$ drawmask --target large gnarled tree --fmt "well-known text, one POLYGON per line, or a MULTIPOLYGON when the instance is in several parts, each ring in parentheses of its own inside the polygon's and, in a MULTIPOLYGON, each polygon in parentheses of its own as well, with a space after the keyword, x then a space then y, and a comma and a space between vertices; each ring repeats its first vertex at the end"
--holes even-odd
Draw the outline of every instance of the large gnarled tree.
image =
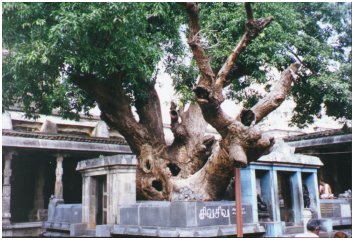
POLYGON ((351 44, 348 29, 343 27, 348 19, 344 14, 340 20, 332 13, 333 8, 347 13, 346 5, 292 3, 283 6, 274 3, 255 5, 264 18, 254 18, 251 3, 212 3, 198 4, 189 2, 180 4, 166 3, 9 3, 4 5, 3 19, 4 27, 4 46, 11 52, 4 60, 4 79, 3 102, 6 107, 19 102, 29 116, 34 113, 50 113, 52 109, 60 107, 60 111, 64 116, 73 117, 80 111, 86 111, 96 103, 101 111, 101 117, 109 126, 122 134, 139 160, 137 175, 137 191, 139 199, 170 200, 216 200, 222 198, 232 176, 234 167, 243 167, 269 150, 273 143, 273 138, 263 135, 257 127, 258 123, 281 104, 291 92, 295 101, 301 103, 302 97, 308 100, 299 105, 295 119, 302 124, 312 121, 309 115, 318 112, 323 101, 326 105, 328 114, 338 117, 351 117, 351 90, 350 69, 351 57, 346 54, 351 44), (188 108, 172 102, 170 110, 171 127, 174 137, 172 144, 168 145, 164 136, 160 102, 155 87, 158 63, 164 56, 168 72, 174 77, 177 89, 191 103, 188 108), (250 81, 265 80, 265 70, 268 65, 282 70, 281 76, 268 93, 260 98, 242 98, 250 81), (236 116, 230 116, 220 107, 225 98, 225 87, 240 93, 235 99, 247 100, 242 111, 236 116), (186 23, 188 27, 188 45, 194 58, 189 66, 179 58, 184 53, 180 35, 186 23), (335 33, 341 37, 339 47, 328 46, 327 40, 335 33), (205 132, 208 124, 215 128, 222 138, 218 140, 205 132), (326 33, 324 23, 328 23, 332 29, 326 31, 328 36, 312 37, 318 33, 326 33), (335 71, 328 71, 328 66, 335 61, 341 66, 335 71), (330 85, 331 80, 339 84, 337 89, 330 85), (299 81, 295 90, 291 90, 294 81, 299 81), (322 17, 316 16, 317 9, 323 13, 322 17), (339 92, 343 93, 340 98, 333 97, 339 92), (313 94, 311 89, 318 89, 319 93, 313 94), (133 116, 133 105, 138 116, 133 116), (191 100, 190 89, 195 93, 191 100), (272 12, 273 17, 263 15, 272 12), (318 19, 310 21, 315 15, 318 19))

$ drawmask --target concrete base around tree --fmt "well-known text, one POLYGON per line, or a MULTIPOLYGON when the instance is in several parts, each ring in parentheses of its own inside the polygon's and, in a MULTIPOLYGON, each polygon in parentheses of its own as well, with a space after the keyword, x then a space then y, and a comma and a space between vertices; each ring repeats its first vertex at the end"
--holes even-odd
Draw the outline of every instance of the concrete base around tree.
MULTIPOLYGON (((236 215, 235 202, 231 201, 195 202, 177 202, 147 201, 123 206, 120 211, 120 225, 114 225, 111 231, 111 235, 126 235, 145 236, 168 237, 211 237, 236 235, 236 215)), ((244 234, 262 234, 266 231, 259 223, 254 221, 252 211, 252 205, 242 205, 243 229, 244 234)))
MULTIPOLYGON (((47 230, 42 236, 51 237, 75 237, 79 236, 96 237, 126 236, 153 237, 211 237, 232 236, 236 236, 235 211, 235 202, 231 201, 223 201, 203 202, 193 201, 187 202, 147 201, 143 201, 133 204, 124 204, 120 209, 120 220, 113 224, 97 225, 93 228, 89 228, 87 224, 81 222, 82 204, 62 204, 56 205, 54 210, 50 212, 49 220, 42 225, 47 230)), ((285 222, 279 221, 260 222, 252 218, 253 214, 253 210, 251 205, 242 205, 243 227, 243 235, 251 234, 255 236, 276 237, 293 236, 298 233, 303 232, 303 225, 289 226, 285 226, 285 222)), ((322 236, 332 236, 334 231, 333 226, 335 225, 331 218, 322 218, 322 236)), ((345 200, 338 200, 339 204, 348 204, 349 199, 345 200)), ((323 202, 334 204, 335 200, 327 200, 323 202)), ((18 236, 12 235, 9 231, 2 236, 18 236)), ((346 220, 346 215, 341 220, 346 220)), ((347 225, 352 225, 350 220, 347 225)), ((42 226, 38 224, 38 229, 42 226)))
MULTIPOLYGON (((229 236, 236 235, 235 214, 235 202, 231 201, 199 202, 177 202, 155 201, 146 201, 133 204, 125 204, 120 209, 120 224, 97 225, 91 229, 84 223, 79 220, 81 216, 82 204, 58 204, 52 212, 55 216, 48 216, 51 220, 44 223, 46 230, 43 236, 50 237, 65 237, 84 236, 107 237, 119 235, 123 235, 161 237, 206 237, 229 236)), ((243 225, 243 233, 263 235, 266 229, 258 223, 253 221, 252 216, 252 207, 248 205, 242 205, 243 225)))

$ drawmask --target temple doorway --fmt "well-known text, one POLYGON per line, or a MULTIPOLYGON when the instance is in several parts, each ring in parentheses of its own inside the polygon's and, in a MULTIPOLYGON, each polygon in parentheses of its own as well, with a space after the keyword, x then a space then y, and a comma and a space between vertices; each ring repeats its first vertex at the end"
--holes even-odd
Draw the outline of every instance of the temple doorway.
POLYGON ((285 222, 286 226, 289 226, 294 225, 294 205, 292 188, 291 183, 291 178, 292 172, 280 171, 277 173, 278 185, 278 193, 279 201, 280 215, 281 221, 285 222))
POLYGON ((96 178, 96 195, 97 199, 96 204, 96 225, 100 225, 107 224, 107 199, 108 201, 107 192, 107 183, 106 174, 101 176, 94 177, 96 178))

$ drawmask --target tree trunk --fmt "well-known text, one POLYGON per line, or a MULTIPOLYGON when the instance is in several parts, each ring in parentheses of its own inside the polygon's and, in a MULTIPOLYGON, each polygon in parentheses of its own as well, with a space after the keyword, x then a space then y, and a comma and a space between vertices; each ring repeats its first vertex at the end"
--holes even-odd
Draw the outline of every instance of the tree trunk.
POLYGON ((273 143, 273 138, 262 135, 256 124, 280 105, 284 101, 295 78, 300 65, 292 64, 283 73, 281 78, 268 95, 257 103, 252 109, 243 109, 239 115, 230 117, 221 108, 221 104, 224 100, 222 90, 226 83, 226 78, 240 54, 253 39, 271 22, 272 18, 254 20, 251 5, 245 3, 247 16, 246 32, 217 74, 212 69, 205 51, 200 43, 201 38, 197 5, 193 3, 183 3, 189 18, 189 35, 188 42, 200 72, 199 80, 194 89, 196 103, 191 105, 186 111, 177 108, 176 104, 172 103, 170 108, 171 128, 175 139, 171 145, 167 145, 164 138, 160 103, 153 83, 147 83, 142 80, 140 85, 144 86, 145 98, 134 92, 134 103, 140 120, 135 119, 131 106, 132 99, 122 86, 122 77, 118 74, 109 76, 105 84, 97 80, 95 75, 75 74, 71 75, 75 83, 95 98, 102 113, 101 116, 111 128, 118 130, 125 138, 132 150, 138 156, 137 179, 137 199, 164 200, 218 200, 222 198, 232 177, 234 167, 246 167, 249 161, 253 161, 269 150, 273 143), (222 139, 217 140, 211 135, 205 135, 208 123, 215 128, 222 139))

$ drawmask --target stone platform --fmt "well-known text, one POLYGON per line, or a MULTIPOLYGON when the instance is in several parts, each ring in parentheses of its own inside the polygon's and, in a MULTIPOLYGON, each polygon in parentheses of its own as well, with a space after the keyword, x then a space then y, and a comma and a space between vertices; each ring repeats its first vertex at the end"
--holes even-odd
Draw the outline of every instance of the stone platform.
POLYGON ((84 229, 78 233, 77 228, 81 226, 82 218, 82 204, 62 204, 54 205, 50 206, 48 220, 42 224, 45 231, 43 234, 44 237, 63 237, 76 236, 83 233, 86 227, 84 223, 84 229))
POLYGON ((38 221, 40 222, 29 222, 17 223, 13 223, 6 225, 2 225, 2 237, 37 237, 41 236, 43 232, 43 227, 42 229, 43 222, 38 221))
MULTIPOLYGON (((173 202, 157 201, 147 201, 145 202, 138 202, 134 204, 122 206, 120 210, 120 223, 113 225, 110 231, 110 235, 127 235, 159 237, 211 237, 236 235, 236 215, 235 202, 231 201, 196 202, 187 202, 177 201, 173 202)), ((243 229, 244 234, 250 233, 255 234, 261 234, 265 232, 265 228, 252 220, 252 205, 242 205, 243 229)))
POLYGON ((322 218, 327 218, 332 220, 334 226, 352 225, 352 199, 350 198, 339 198, 337 199, 321 199, 320 202, 320 206, 322 218))

